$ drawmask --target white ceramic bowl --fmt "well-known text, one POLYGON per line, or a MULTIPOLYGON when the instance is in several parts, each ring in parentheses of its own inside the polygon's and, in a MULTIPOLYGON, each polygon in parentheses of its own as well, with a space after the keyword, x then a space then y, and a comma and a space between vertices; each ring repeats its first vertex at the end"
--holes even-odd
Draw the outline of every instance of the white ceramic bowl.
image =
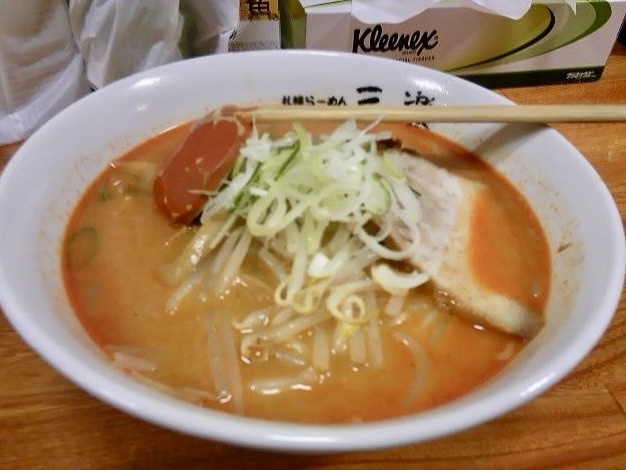
POLYGON ((292 451, 330 451, 372 449, 423 441, 456 432, 499 416, 540 394, 561 379, 589 352, 611 321, 622 289, 625 265, 624 234, 618 211, 601 179, 579 152, 555 131, 543 126, 486 124, 482 125, 431 125, 432 129, 452 137, 494 164, 523 191, 545 226, 553 257, 554 272, 547 325, 505 371, 473 393, 444 406, 402 418, 366 424, 307 426, 242 418, 193 406, 151 390, 118 372, 106 362, 76 321, 66 299, 60 273, 59 247, 64 226, 80 194, 110 160, 164 128, 192 119, 221 104, 259 100, 320 100, 319 107, 335 100, 355 104, 362 98, 378 98, 382 104, 398 104, 425 99, 439 105, 454 103, 511 104, 496 94, 452 76, 400 62, 357 55, 295 51, 272 51, 221 55, 180 62, 123 79, 79 101, 53 118, 25 143, 9 163, 0 180, 0 301, 11 324, 30 346, 71 381, 102 400, 137 417, 188 434, 253 447, 292 451), (375 86, 381 90, 362 94, 359 87, 375 86), (557 253, 562 244, 570 244, 568 249, 557 253))

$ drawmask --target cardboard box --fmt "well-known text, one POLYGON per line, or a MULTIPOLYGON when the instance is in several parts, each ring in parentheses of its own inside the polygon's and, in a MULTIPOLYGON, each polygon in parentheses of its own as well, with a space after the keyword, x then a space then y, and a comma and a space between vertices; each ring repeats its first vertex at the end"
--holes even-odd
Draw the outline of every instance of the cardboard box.
POLYGON ((301 48, 351 52, 359 54, 378 55, 434 68, 460 76, 488 87, 498 87, 593 81, 600 78, 626 14, 626 0, 578 0, 575 14, 567 4, 559 0, 536 0, 523 18, 516 20, 459 6, 454 0, 445 0, 404 22, 396 24, 364 24, 351 15, 351 1, 307 0, 285 0, 281 5, 282 44, 284 48, 301 48))

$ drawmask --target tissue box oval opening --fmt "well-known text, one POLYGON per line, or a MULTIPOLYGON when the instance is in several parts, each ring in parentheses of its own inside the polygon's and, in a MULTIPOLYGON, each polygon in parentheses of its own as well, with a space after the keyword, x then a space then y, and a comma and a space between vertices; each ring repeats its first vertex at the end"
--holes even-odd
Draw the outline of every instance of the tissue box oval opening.
POLYGON ((488 87, 499 87, 596 81, 600 78, 626 14, 626 0, 577 0, 575 10, 563 0, 535 0, 525 15, 516 20, 466 7, 464 3, 453 0, 440 1, 424 11, 399 23, 363 23, 353 15, 350 1, 298 0, 281 1, 281 34, 283 47, 338 51, 382 56, 429 67, 454 74, 488 87))

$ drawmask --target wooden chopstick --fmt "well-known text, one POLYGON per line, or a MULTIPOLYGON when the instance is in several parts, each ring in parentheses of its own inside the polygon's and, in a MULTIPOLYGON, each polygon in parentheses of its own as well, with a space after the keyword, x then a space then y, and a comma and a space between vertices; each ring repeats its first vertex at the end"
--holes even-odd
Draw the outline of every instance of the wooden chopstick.
POLYGON ((239 115, 266 121, 327 120, 345 120, 349 119, 366 120, 375 120, 413 122, 502 122, 550 123, 555 122, 611 122, 626 121, 626 104, 527 105, 454 105, 412 106, 367 105, 329 106, 283 105, 263 104, 255 107, 249 107, 235 113, 239 115))

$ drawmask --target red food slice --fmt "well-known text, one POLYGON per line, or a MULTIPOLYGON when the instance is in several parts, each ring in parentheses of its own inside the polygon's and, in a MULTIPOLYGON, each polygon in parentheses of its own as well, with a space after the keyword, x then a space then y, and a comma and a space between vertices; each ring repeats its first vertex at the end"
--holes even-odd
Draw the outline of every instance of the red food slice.
POLYGON ((194 220, 200 212, 207 196, 195 191, 216 189, 232 168, 239 149, 250 132, 250 125, 232 120, 216 120, 209 118, 193 125, 188 136, 181 146, 165 163, 153 184, 153 195, 157 206, 169 220, 178 224, 188 224, 194 220))

